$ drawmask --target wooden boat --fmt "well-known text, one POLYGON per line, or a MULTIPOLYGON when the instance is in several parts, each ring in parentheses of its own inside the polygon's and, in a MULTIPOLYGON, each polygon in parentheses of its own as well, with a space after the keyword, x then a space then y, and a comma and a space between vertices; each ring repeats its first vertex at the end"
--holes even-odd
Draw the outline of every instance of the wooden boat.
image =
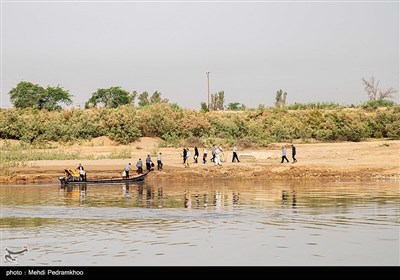
POLYGON ((147 172, 143 174, 139 174, 129 178, 120 178, 100 179, 94 179, 82 181, 77 180, 73 177, 72 176, 72 181, 70 176, 70 180, 67 180, 68 177, 64 176, 60 176, 59 179, 62 185, 81 184, 105 184, 126 183, 143 181, 150 171, 147 172))

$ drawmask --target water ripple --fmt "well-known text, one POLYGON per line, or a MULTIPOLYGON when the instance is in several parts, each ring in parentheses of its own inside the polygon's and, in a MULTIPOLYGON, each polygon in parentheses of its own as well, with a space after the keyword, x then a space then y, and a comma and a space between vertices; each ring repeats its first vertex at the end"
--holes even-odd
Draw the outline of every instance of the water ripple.
MULTIPOLYGON (((19 265, 69 265, 153 265, 156 256, 158 265, 378 265, 398 265, 400 194, 397 183, 383 182, 379 184, 357 183, 322 183, 314 185, 296 182, 285 183, 259 182, 224 183, 221 188, 198 185, 144 185, 127 189, 120 186, 113 186, 61 189, 57 186, 0 186, 2 244, 11 248, 19 248, 26 244, 30 249, 28 254, 18 258, 19 265)), ((2 260, 2 265, 11 265, 2 260)))

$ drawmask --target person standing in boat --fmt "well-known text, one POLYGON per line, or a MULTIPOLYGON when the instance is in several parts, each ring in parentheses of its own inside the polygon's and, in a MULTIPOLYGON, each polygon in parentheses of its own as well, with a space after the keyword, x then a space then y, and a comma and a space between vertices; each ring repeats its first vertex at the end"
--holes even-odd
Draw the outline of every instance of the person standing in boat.
POLYGON ((141 159, 140 157, 136 165, 137 169, 137 172, 140 174, 144 173, 143 172, 143 164, 141 159))
POLYGON ((129 177, 129 172, 131 168, 131 163, 128 163, 128 165, 126 165, 125 170, 126 179, 130 178, 129 177))
POLYGON ((86 181, 86 173, 83 166, 82 166, 80 162, 79 165, 77 168, 79 171, 79 181, 86 181))

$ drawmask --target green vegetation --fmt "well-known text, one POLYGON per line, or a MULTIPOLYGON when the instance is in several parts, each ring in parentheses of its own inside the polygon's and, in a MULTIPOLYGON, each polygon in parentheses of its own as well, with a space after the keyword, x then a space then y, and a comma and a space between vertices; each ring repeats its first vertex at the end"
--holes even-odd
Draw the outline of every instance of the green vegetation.
POLYGON ((61 109, 61 104, 72 105, 72 95, 66 90, 59 86, 55 87, 50 87, 44 88, 37 84, 34 84, 30 82, 22 81, 15 87, 9 92, 11 103, 17 108, 26 108, 45 109, 50 111, 57 110, 61 109))
POLYGON ((288 93, 284 92, 283 91, 281 88, 278 92, 277 90, 275 101, 275 106, 277 107, 281 107, 286 106, 286 102, 287 94, 288 93))
POLYGON ((246 109, 246 106, 245 105, 238 102, 233 102, 235 103, 229 103, 226 107, 227 110, 234 111, 242 111, 246 109))
POLYGON ((256 110, 234 111, 214 111, 208 112, 185 109, 165 103, 155 103, 138 109, 128 105, 113 109, 109 108, 74 109, 50 112, 46 110, 24 109, 0 109, 0 139, 15 139, 32 144, 43 143, 47 141, 66 142, 72 142, 80 140, 88 140, 101 136, 106 136, 122 144, 127 144, 142 136, 159 137, 168 145, 178 145, 188 138, 199 138, 201 143, 208 143, 208 139, 222 140, 229 144, 238 141, 260 146, 265 146, 272 142, 281 141, 290 141, 294 139, 314 139, 322 141, 358 141, 369 138, 376 138, 387 137, 400 140, 400 105, 395 105, 384 107, 378 107, 373 110, 367 108, 346 108, 332 104, 321 104, 301 106, 297 104, 294 111, 289 109, 292 107, 270 108, 261 107, 256 110), (328 109, 319 109, 324 106, 328 109))
POLYGON ((146 91, 139 95, 138 100, 138 105, 139 107, 143 107, 154 104, 161 103, 168 103, 169 100, 167 99, 162 99, 161 97, 161 93, 157 91, 152 94, 150 98, 148 92, 146 92, 146 91))
POLYGON ((388 107, 395 106, 395 104, 393 101, 389 100, 382 99, 378 99, 376 100, 370 100, 362 104, 362 108, 367 109, 376 109, 380 107, 388 107))
POLYGON ((327 102, 307 103, 298 103, 294 102, 296 103, 287 106, 287 109, 292 110, 296 110, 315 109, 331 109, 344 108, 346 107, 338 104, 338 103, 331 102, 327 102))
POLYGON ((111 87, 107 89, 99 89, 93 93, 91 97, 85 104, 85 108, 90 108, 95 107, 100 105, 105 107, 112 108, 116 108, 120 106, 129 104, 133 104, 136 96, 136 91, 131 94, 127 91, 122 89, 119 87, 111 87))

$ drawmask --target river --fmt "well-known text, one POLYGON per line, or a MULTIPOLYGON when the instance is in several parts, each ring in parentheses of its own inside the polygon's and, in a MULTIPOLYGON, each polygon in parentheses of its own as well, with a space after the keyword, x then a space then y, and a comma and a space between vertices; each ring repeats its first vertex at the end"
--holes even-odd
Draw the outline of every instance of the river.
POLYGON ((397 181, 373 182, 288 182, 233 181, 222 181, 141 183, 106 185, 85 185, 61 188, 58 184, 38 185, 0 185, 1 213, 1 266, 211 266, 371 266, 399 266, 400 190, 397 181), (27 249, 24 254, 10 256, 5 248, 14 252, 27 249))

